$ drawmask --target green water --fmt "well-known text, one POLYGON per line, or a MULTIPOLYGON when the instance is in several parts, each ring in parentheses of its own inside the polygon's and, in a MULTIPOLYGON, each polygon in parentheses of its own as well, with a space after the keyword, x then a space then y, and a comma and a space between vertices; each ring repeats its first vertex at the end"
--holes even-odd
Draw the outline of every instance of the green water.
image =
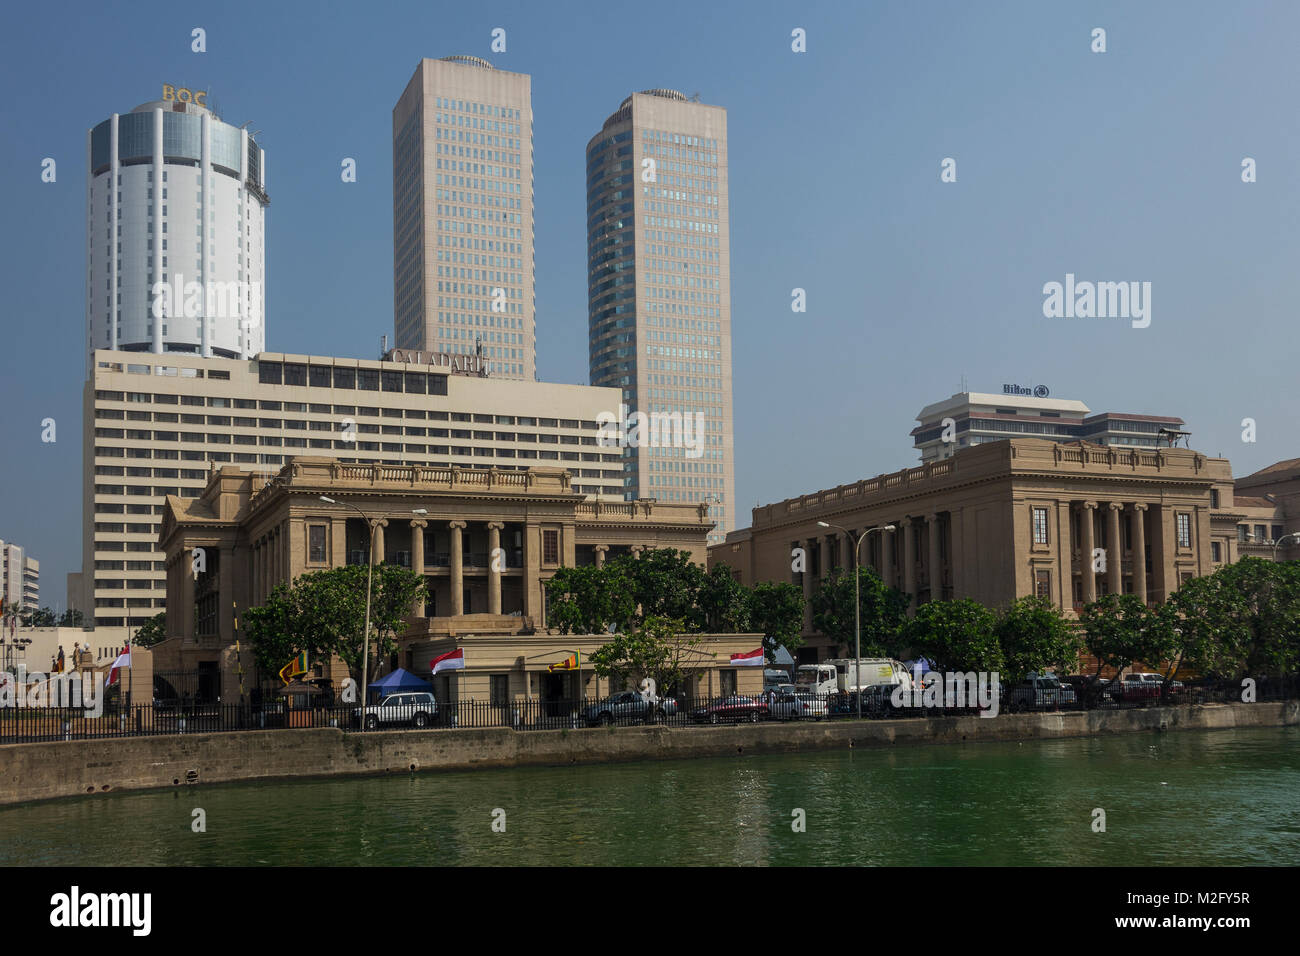
POLYGON ((1009 743, 986 743, 614 765, 420 774, 370 778, 192 787, 0 808, 0 864, 131 865, 533 865, 537 864, 672 865, 1176 865, 1295 864, 1300 861, 1300 727, 1009 743), (1106 833, 1092 831, 1093 808, 1106 810, 1106 833), (194 808, 206 811, 206 833, 191 830, 194 808), (492 831, 493 810, 505 810, 505 833, 492 831), (792 830, 795 809, 806 814, 806 832, 792 830))

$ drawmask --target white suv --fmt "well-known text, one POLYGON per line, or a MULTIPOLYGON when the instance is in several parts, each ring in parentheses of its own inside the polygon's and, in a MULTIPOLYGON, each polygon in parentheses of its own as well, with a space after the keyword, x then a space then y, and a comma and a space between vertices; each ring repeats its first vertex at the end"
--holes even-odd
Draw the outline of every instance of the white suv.
MULTIPOLYGON (((378 704, 369 706, 364 709, 364 726, 368 729, 373 729, 382 724, 409 724, 418 728, 430 726, 437 714, 436 701, 432 693, 425 692, 392 694, 382 698, 378 704)), ((360 723, 363 712, 359 709, 354 712, 354 719, 360 723)))

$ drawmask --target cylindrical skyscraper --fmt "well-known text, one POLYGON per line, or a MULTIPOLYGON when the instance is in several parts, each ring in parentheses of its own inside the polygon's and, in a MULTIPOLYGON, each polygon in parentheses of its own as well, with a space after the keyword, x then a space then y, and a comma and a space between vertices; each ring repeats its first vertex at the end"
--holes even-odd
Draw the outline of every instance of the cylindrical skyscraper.
POLYGON ((87 348, 248 358, 264 349, 264 274, 265 154, 247 130, 223 123, 204 103, 205 93, 164 86, 162 99, 105 120, 88 132, 87 233, 87 348))

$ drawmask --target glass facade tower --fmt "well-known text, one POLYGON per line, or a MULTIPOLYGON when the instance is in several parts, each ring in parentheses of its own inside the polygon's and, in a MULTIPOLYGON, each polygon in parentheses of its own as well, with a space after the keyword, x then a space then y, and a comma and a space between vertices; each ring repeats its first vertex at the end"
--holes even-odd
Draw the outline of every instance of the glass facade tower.
POLYGON ((591 385, 619 387, 624 408, 612 410, 621 426, 625 497, 701 503, 717 522, 709 543, 720 543, 734 523, 734 475, 726 110, 696 102, 673 90, 655 89, 629 95, 586 146, 589 306, 589 361, 591 385))

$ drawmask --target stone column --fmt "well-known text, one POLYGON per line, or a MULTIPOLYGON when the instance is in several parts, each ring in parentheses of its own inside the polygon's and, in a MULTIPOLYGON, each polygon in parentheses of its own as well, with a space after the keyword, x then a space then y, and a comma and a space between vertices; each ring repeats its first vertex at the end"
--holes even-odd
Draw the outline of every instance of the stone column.
POLYGON ((191 640, 195 638, 195 605, 194 590, 196 581, 193 571, 193 549, 182 552, 183 564, 182 590, 181 594, 182 614, 181 628, 178 632, 186 638, 191 640))
MULTIPOLYGON (((896 532, 882 531, 877 532, 881 539, 881 562, 880 575, 886 585, 894 586, 897 580, 894 570, 895 538, 896 532)), ((882 526, 891 523, 883 521, 882 526)))
POLYGON ((501 569, 504 565, 504 554, 498 554, 500 547, 500 532, 504 527, 503 522, 489 522, 487 526, 489 533, 489 613, 499 616, 502 612, 501 581, 501 569))
POLYGON ((853 554, 854 540, 851 534, 847 533, 840 536, 840 563, 843 568, 851 572, 854 566, 854 558, 853 554))
POLYGON ((640 560, 644 549, 644 545, 633 545, 629 550, 635 560, 640 560))
POLYGON ((1082 535, 1081 550, 1081 569, 1083 577, 1083 600, 1085 604, 1090 603, 1096 599, 1096 585, 1093 567, 1093 553, 1095 545, 1094 536, 1094 514, 1097 503, 1086 501, 1081 504, 1081 531, 1082 535))
POLYGON ((1147 510, 1147 505, 1143 503, 1134 503, 1131 507, 1131 513, 1133 524, 1133 593, 1145 604, 1147 600, 1147 582, 1145 562, 1145 514, 1147 510))
POLYGON ((456 520, 449 522, 450 536, 450 570, 451 612, 452 616, 460 616, 464 614, 463 581, 462 533, 467 526, 465 521, 456 520))
POLYGON ((218 633, 224 642, 229 641, 233 642, 234 628, 235 566, 236 548, 227 546, 219 548, 220 562, 218 597, 218 633))
POLYGON ((929 537, 928 541, 929 555, 929 584, 931 600, 939 600, 942 596, 942 566, 940 546, 940 532, 939 513, 931 512, 927 517, 929 537))
POLYGON ((806 541, 802 543, 805 550, 804 563, 804 569, 802 573, 802 588, 805 601, 803 629, 806 632, 811 632, 813 628, 812 620, 813 616, 812 604, 813 590, 811 566, 811 549, 806 541))
MULTIPOLYGON (((954 599, 959 600, 966 596, 964 589, 964 551, 963 524, 964 512, 962 506, 949 510, 949 560, 951 571, 952 595, 954 599)), ((1068 557, 1066 565, 1068 571, 1068 557)))
POLYGON ((914 524, 912 518, 903 518, 899 525, 899 532, 903 537, 903 548, 902 552, 903 564, 902 571, 903 591, 909 595, 908 613, 913 614, 916 606, 916 583, 915 566, 916 562, 914 524))
POLYGON ((601 544, 594 547, 596 567, 603 567, 606 559, 606 555, 610 546, 601 544))
MULTIPOLYGON (((424 580, 425 563, 424 544, 424 530, 428 525, 427 519, 411 519, 411 540, 412 570, 424 580)), ((418 618, 424 618, 425 602, 424 596, 417 596, 413 601, 411 615, 418 618)))
POLYGON ((387 524, 387 519, 372 519, 374 522, 374 529, 372 535, 372 544, 373 552, 372 560, 375 566, 383 564, 385 559, 385 538, 384 529, 387 524))
POLYGON ((1121 503, 1110 502, 1107 509, 1107 540, 1106 561, 1108 589, 1111 593, 1122 594, 1122 560, 1123 552, 1120 528, 1120 513, 1123 508, 1121 503))

